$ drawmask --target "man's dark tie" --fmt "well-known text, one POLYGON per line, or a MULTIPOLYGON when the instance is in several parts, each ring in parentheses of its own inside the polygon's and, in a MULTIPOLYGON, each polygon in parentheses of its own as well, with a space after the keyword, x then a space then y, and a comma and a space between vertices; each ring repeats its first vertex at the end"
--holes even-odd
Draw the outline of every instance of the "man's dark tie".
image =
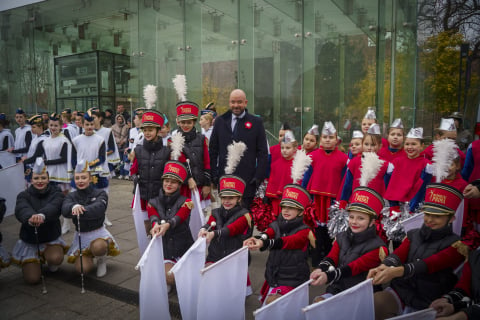
POLYGON ((237 133, 240 121, 241 118, 239 117, 235 117, 235 123, 233 133, 233 135, 237 135, 235 134, 237 133))

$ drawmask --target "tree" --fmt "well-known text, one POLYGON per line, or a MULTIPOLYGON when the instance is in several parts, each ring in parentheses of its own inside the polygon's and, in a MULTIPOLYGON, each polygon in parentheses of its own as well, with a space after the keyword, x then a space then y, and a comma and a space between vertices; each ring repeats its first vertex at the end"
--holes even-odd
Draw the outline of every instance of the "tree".
MULTIPOLYGON (((473 61, 480 58, 480 0, 421 0, 418 4, 418 12, 417 16, 418 26, 418 30, 423 30, 425 38, 426 37, 444 32, 449 32, 452 34, 459 33, 464 35, 464 41, 471 43, 473 61)), ((419 40, 422 41, 421 37, 419 40)))

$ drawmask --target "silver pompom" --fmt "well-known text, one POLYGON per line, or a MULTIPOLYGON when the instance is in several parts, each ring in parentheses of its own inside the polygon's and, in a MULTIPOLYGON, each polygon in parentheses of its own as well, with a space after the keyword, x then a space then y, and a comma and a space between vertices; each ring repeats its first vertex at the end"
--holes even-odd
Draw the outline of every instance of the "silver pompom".
POLYGON ((344 209, 339 209, 339 202, 336 201, 329 209, 329 220, 327 226, 329 235, 332 239, 336 237, 336 235, 344 231, 348 230, 349 225, 348 222, 348 212, 344 209))
POLYGON ((257 198, 261 198, 262 200, 265 196, 265 194, 268 182, 267 180, 264 180, 259 186, 256 191, 255 196, 257 198))
POLYGON ((400 207, 400 211, 394 211, 390 214, 390 207, 385 207, 382 211, 383 215, 383 219, 382 221, 384 229, 388 238, 393 241, 401 241, 405 238, 406 234, 403 226, 401 222, 408 218, 412 216, 409 211, 409 203, 405 201, 400 207))

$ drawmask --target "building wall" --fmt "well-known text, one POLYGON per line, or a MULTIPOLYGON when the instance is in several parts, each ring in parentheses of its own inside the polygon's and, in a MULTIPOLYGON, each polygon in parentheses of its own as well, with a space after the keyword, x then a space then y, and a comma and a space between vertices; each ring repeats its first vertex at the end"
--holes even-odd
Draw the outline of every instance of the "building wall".
POLYGON ((129 59, 127 86, 115 85, 115 100, 97 100, 103 109, 121 103, 133 108, 143 105, 141 88, 148 83, 158 85, 158 109, 174 118, 176 98, 171 80, 178 73, 187 75, 188 98, 202 105, 214 100, 220 112, 228 109, 228 92, 237 87, 246 90, 249 110, 261 116, 273 141, 281 124, 287 120, 294 128, 297 136, 301 136, 314 123, 321 124, 327 120, 332 120, 346 141, 361 119, 368 106, 376 106, 379 122, 386 129, 394 118, 401 117, 407 127, 423 125, 433 127, 439 116, 425 117, 422 103, 428 89, 417 85, 420 70, 416 21, 417 1, 353 0, 295 0, 116 0, 89 1, 67 0, 52 0, 0 12, 0 56, 3 62, 0 66, 0 109, 11 114, 18 107, 22 107, 29 113, 44 111, 58 111, 72 102, 76 109, 87 109, 85 97, 60 102, 54 91, 58 80, 54 66, 54 58, 97 50, 126 55, 129 59))

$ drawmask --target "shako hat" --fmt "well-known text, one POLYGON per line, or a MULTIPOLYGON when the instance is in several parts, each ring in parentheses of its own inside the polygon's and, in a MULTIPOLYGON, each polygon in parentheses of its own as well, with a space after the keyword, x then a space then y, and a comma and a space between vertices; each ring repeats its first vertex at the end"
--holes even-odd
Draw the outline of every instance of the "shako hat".
POLYGON ((353 193, 351 201, 346 210, 358 211, 369 215, 375 217, 379 215, 381 211, 384 206, 384 201, 380 194, 374 190, 370 188, 361 186, 356 188, 353 193))
POLYGON ((280 206, 284 206, 296 208, 302 210, 304 210, 307 206, 311 204, 311 198, 309 194, 305 189, 300 186, 296 184, 288 184, 283 188, 282 198, 280 202, 280 206))
POLYGON ((161 128, 164 124, 165 121, 162 113, 156 110, 146 110, 142 115, 142 123, 141 128, 146 127, 148 126, 161 128))
POLYGON ((460 203, 464 199, 462 193, 455 188, 451 186, 439 183, 430 183, 426 188, 425 201, 423 205, 423 212, 428 214, 439 215, 454 215, 460 203))
POLYGON ((221 177, 219 184, 219 195, 220 197, 225 196, 243 196, 244 191, 246 185, 243 179, 234 175, 225 175, 221 177))
POLYGON ((175 179, 181 182, 182 183, 187 177, 187 171, 186 167, 180 162, 171 160, 173 161, 168 161, 165 165, 162 177, 162 179, 169 178, 175 179))

